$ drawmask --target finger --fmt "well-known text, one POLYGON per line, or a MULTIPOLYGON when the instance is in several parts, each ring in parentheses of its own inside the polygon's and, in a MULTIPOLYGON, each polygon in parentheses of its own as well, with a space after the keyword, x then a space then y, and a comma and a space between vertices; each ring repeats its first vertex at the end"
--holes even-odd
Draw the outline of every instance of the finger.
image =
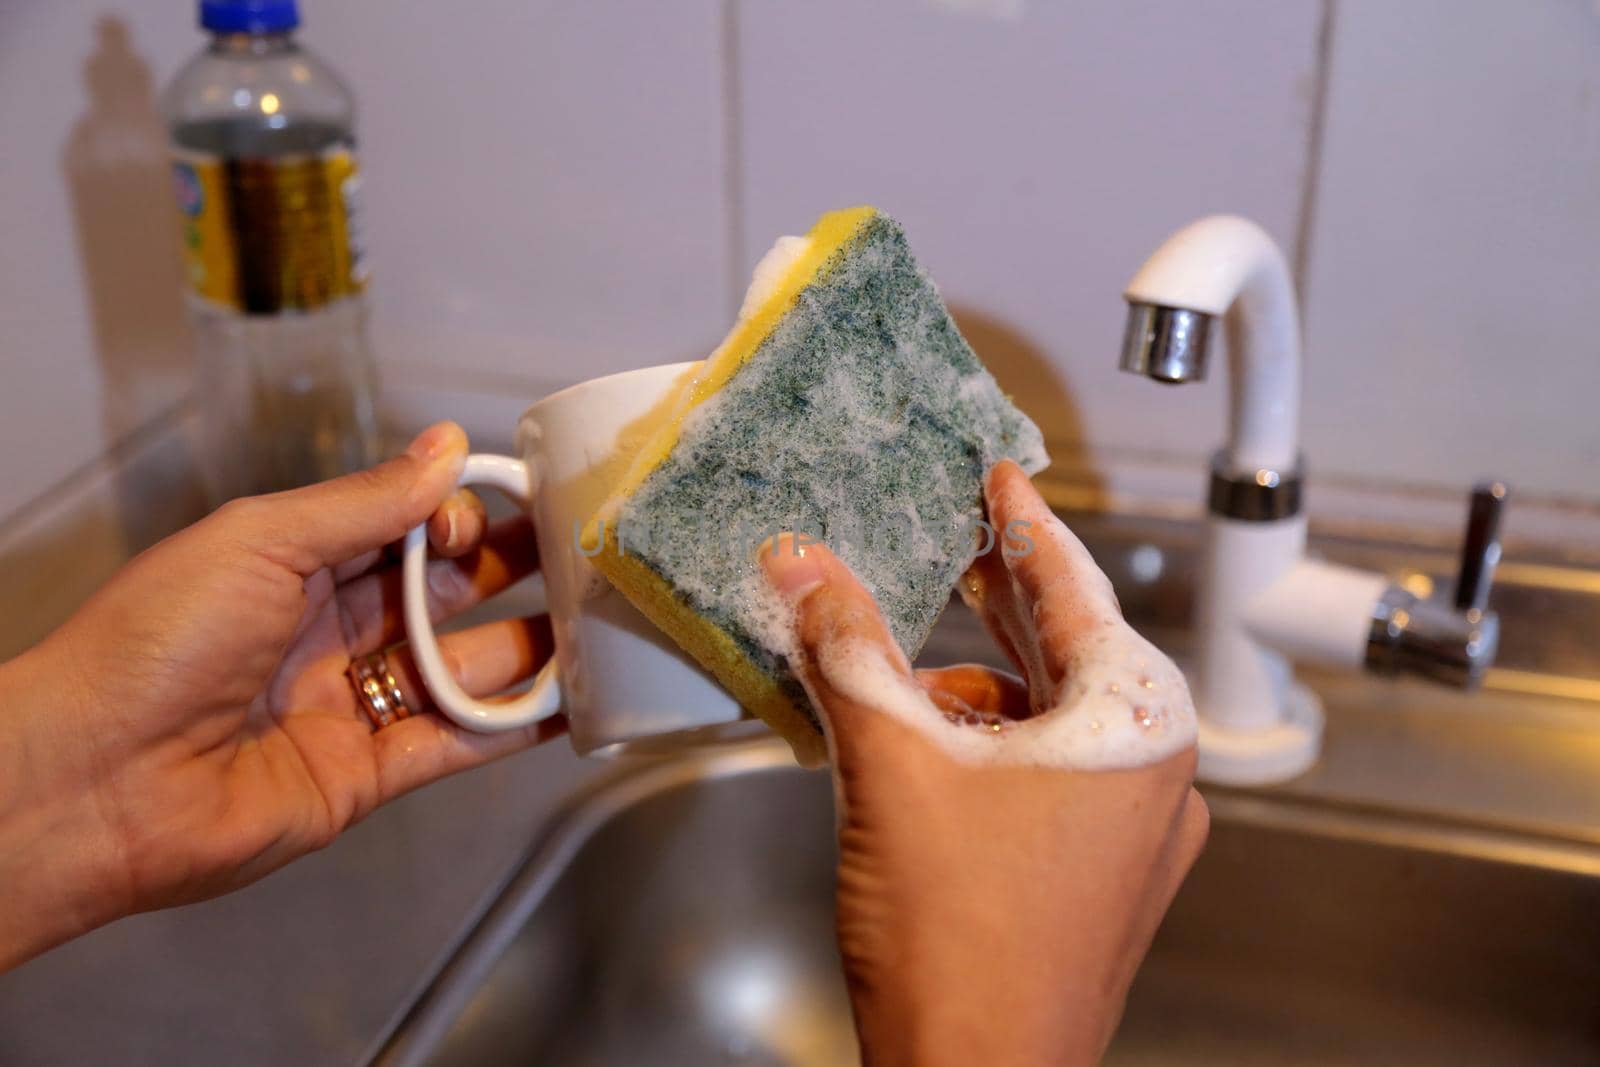
MULTIPOLYGON (((547 615, 500 620, 442 636, 439 640, 440 655, 449 673, 469 695, 480 698, 495 695, 532 676, 552 656, 554 648, 551 624, 547 615)), ((387 652, 385 658, 409 708, 418 711, 436 710, 409 647, 401 644, 387 652)))
POLYGON ((958 710, 992 714, 1014 719, 1028 718, 1032 713, 1028 689, 1025 682, 1015 675, 974 664, 962 664, 941 668, 916 670, 915 675, 942 711, 958 710), (947 697, 955 699, 961 707, 946 707, 942 700, 947 697))
POLYGON ((927 693, 929 698, 938 711, 945 713, 947 718, 954 716, 962 717, 974 713, 976 709, 971 706, 958 694, 954 692, 936 688, 928 688, 927 693))
MULTIPOLYGON (((521 729, 490 734, 465 730, 437 712, 408 647, 400 646, 387 653, 387 663, 413 716, 379 730, 374 736, 381 803, 436 780, 565 734, 567 721, 560 714, 521 729)), ((553 655, 554 641, 548 616, 503 620, 440 637, 440 650, 447 669, 468 694, 481 698, 492 696, 533 675, 553 655)))
POLYGON ((390 551, 391 545, 377 549, 369 550, 331 568, 332 577, 336 584, 347 582, 371 571, 383 564, 398 559, 398 555, 390 551))
POLYGON ((425 521, 454 487, 467 455, 467 435, 456 424, 442 421, 421 433, 402 455, 366 470, 296 490, 233 501, 218 511, 214 521, 228 524, 237 539, 262 555, 307 577, 324 566, 335 567, 400 538, 408 529, 425 521))
POLYGON ((1025 678, 1029 687, 1031 711, 1037 713, 1053 705, 1057 687, 1043 661, 1033 615, 1005 560, 1005 552, 1021 547, 1013 536, 1021 531, 990 512, 988 518, 1001 529, 962 577, 959 587, 964 602, 979 614, 991 636, 1025 678))
POLYGON ((481 499, 469 489, 461 488, 450 495, 429 518, 427 531, 430 545, 438 554, 447 558, 459 557, 475 549, 481 541, 488 527, 487 512, 481 499))
POLYGON ((762 548, 761 561, 770 584, 794 606, 799 656, 794 667, 827 728, 836 760, 846 764, 862 751, 869 751, 888 719, 876 705, 884 699, 913 701, 935 710, 911 672, 910 665, 889 630, 873 598, 843 563, 821 544, 800 545, 791 534, 781 534, 762 548))
POLYGON ((992 542, 988 550, 977 556, 962 577, 958 586, 963 602, 980 616, 992 638, 1026 679, 1041 677, 1042 671, 1036 669, 1036 643, 1031 620, 1021 606, 1020 598, 1004 562, 998 542, 992 542))
MULTIPOLYGON (((537 570, 539 560, 536 539, 527 517, 516 517, 493 526, 476 551, 459 559, 430 560, 425 573, 430 618, 444 620, 498 593, 537 570)), ((347 650, 352 657, 370 653, 404 637, 402 578, 399 566, 392 566, 358 578, 335 589, 335 598, 347 650)))
POLYGON ((329 569, 336 584, 342 584, 386 566, 399 564, 403 558, 403 541, 398 540, 387 543, 379 548, 365 552, 343 563, 329 569))
MULTIPOLYGON (((476 548, 483 538, 487 525, 487 512, 480 498, 469 489, 457 489, 428 518, 428 535, 430 547, 437 553, 448 558, 459 557, 476 548)), ((385 564, 398 562, 402 557, 402 542, 393 540, 380 548, 365 552, 332 568, 335 583, 346 583, 385 564)))
POLYGON ((1046 505, 1020 467, 1006 459, 991 469, 986 481, 986 497, 991 521, 999 531, 1000 553, 1034 628, 1040 660, 1054 688, 1067 676, 1079 642, 1103 625, 1107 618, 1121 616, 1111 584, 1081 543, 1046 505))
POLYGON ((567 719, 559 714, 516 730, 493 733, 472 732, 435 713, 414 716, 377 731, 372 737, 378 777, 379 804, 385 803, 412 790, 457 772, 468 770, 566 734, 567 719))

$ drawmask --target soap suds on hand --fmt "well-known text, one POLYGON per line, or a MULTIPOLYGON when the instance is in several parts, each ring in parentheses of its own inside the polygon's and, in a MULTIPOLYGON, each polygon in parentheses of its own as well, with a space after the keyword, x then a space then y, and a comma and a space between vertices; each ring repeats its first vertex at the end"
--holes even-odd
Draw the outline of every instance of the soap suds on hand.
MULTIPOLYGON (((885 657, 885 650, 826 636, 816 649, 813 667, 830 688, 856 702, 889 713, 931 739, 954 758, 970 764, 1033 765, 1085 771, 1128 769, 1160 762, 1195 744, 1197 729, 1195 710, 1184 677, 1171 660, 1124 622, 1110 584, 1079 540, 1053 515, 1033 526, 1029 536, 1050 538, 1053 545, 1076 560, 1076 565, 1043 591, 1054 601, 1070 605, 1077 619, 1065 673, 1058 679, 1049 678, 1036 641, 1016 649, 1027 663, 1035 716, 1009 723, 1002 729, 979 729, 940 710, 923 689, 885 657)), ((1011 619, 1014 632, 1031 632, 1033 619, 1011 619)))

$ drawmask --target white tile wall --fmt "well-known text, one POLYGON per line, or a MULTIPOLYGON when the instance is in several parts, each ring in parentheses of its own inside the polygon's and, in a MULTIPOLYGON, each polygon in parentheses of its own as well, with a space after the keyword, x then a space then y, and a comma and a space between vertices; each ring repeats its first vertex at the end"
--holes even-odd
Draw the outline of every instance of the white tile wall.
POLYGON ((1457 486, 1482 473, 1496 473, 1526 490, 1600 501, 1600 148, 1600 7, 1589 0, 1540 0, 1510 5, 1492 0, 1339 0, 1308 282, 1306 444, 1320 471, 1352 477, 1457 486))
MULTIPOLYGON (((485 0, 468 17, 450 6, 308 0, 306 34, 358 87, 377 278, 374 338, 391 378, 422 384, 460 379, 516 400, 564 380, 703 352, 725 328, 735 278, 777 233, 804 228, 821 209, 867 200, 900 216, 978 345, 1023 402, 1092 469, 1197 465, 1217 439, 1226 382, 1166 391, 1114 371, 1122 281, 1168 230, 1204 212, 1231 209, 1257 217, 1290 249, 1309 222, 1307 447, 1316 473, 1381 483, 1449 487, 1492 469, 1528 489, 1600 501, 1588 471, 1600 449, 1590 398, 1600 393, 1597 329, 1600 16, 1588 0, 1539 0, 1510 9, 1492 0, 1340 0, 1335 7, 1320 169, 1309 152, 1323 0, 1001 2, 704 0, 670 3, 485 0)), ((31 0, 0 6, 0 224, 9 252, 0 259, 1 517, 58 483, 182 395, 189 357, 175 297, 159 138, 148 94, 198 43, 186 6, 31 0), (96 29, 103 15, 121 20, 123 35, 96 29)))
POLYGON ((375 270, 375 342, 388 366, 494 374, 503 381, 574 381, 615 370, 700 356, 720 338, 727 310, 720 0, 641 3, 622 0, 485 0, 468 5, 396 4, 390 0, 306 0, 306 35, 357 87, 362 152, 372 179, 363 187, 375 270))
POLYGON ((740 5, 745 257, 751 263, 776 234, 803 229, 821 210, 869 201, 899 218, 975 344, 1005 385, 1057 442, 1086 445, 1097 466, 1125 451, 1166 453, 1197 467, 1220 438, 1225 381, 1219 374, 1204 386, 1172 391, 1118 372, 1116 363, 1124 316, 1121 288, 1141 261, 1171 230, 1206 212, 1231 211, 1254 216, 1287 245, 1294 239, 1306 173, 1307 135, 1320 6, 1315 0, 1264 0, 1206 5, 1105 0, 1017 5, 937 4, 922 0, 813 0, 805 4, 752 0, 740 5))
POLYGON ((0 2, 0 373, 0 517, 6 516, 103 452, 113 442, 177 399, 182 392, 188 355, 177 284, 178 256, 163 133, 153 107, 157 85, 194 41, 185 5, 69 0, 0 2))

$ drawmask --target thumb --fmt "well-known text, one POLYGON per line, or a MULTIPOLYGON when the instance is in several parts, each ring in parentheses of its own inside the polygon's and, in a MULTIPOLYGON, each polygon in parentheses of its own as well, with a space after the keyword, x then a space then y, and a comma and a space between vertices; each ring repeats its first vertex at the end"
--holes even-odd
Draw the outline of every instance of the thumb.
POLYGON ((305 577, 401 538, 408 529, 425 521, 454 488, 467 454, 467 435, 457 424, 448 421, 435 424, 418 435, 401 455, 368 469, 295 490, 236 501, 218 514, 238 524, 242 541, 305 577))
POLYGON ((872 597, 843 562, 820 544, 798 542, 792 534, 781 534, 762 548, 761 562, 769 582, 794 606, 798 661, 792 665, 827 728, 834 759, 842 766, 852 764, 864 754, 886 750, 880 743, 895 723, 891 715, 877 705, 883 698, 928 700, 872 597))

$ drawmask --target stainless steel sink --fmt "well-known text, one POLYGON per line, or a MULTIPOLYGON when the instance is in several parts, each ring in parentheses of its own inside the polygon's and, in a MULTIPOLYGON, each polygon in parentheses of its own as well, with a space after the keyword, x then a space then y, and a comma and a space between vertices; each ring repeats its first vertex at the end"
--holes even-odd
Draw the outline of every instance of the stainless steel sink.
MULTIPOLYGON (((1593 1064, 1600 1061, 1600 854, 1591 847, 1382 815, 1285 796, 1214 793, 1212 840, 1163 927, 1132 994, 1109 1064, 1593 1064)), ((833 814, 827 777, 794 768, 780 743, 759 742, 626 769, 572 805, 401 1024, 378 1060, 383 1064, 834 1065, 856 1063, 851 1020, 832 939, 833 814)))
MULTIPOLYGON (((1588 636, 1600 631, 1600 587, 1586 570, 1511 562, 1496 597, 1509 637, 1487 691, 1473 695, 1355 675, 1305 674, 1326 704, 1328 725, 1321 761, 1308 775, 1270 791, 1207 791, 1214 824, 1208 848, 1178 897, 1140 974, 1108 1062, 1115 1065, 1600 1064, 1600 702, 1600 661, 1588 636)), ((573 800, 392 1033, 377 1059, 384 1064, 834 1065, 856 1063, 852 1024, 832 939, 833 815, 828 777, 795 769, 782 744, 771 740, 618 767, 591 792, 573 800)), ((1164 521, 1077 517, 1073 523, 1113 579, 1130 619, 1182 661, 1195 550, 1192 526, 1164 521)), ((927 647, 928 661, 995 660, 997 653, 969 612, 948 611, 927 647)), ((1322 540, 1331 557, 1387 571, 1414 561, 1415 548, 1322 540)))

